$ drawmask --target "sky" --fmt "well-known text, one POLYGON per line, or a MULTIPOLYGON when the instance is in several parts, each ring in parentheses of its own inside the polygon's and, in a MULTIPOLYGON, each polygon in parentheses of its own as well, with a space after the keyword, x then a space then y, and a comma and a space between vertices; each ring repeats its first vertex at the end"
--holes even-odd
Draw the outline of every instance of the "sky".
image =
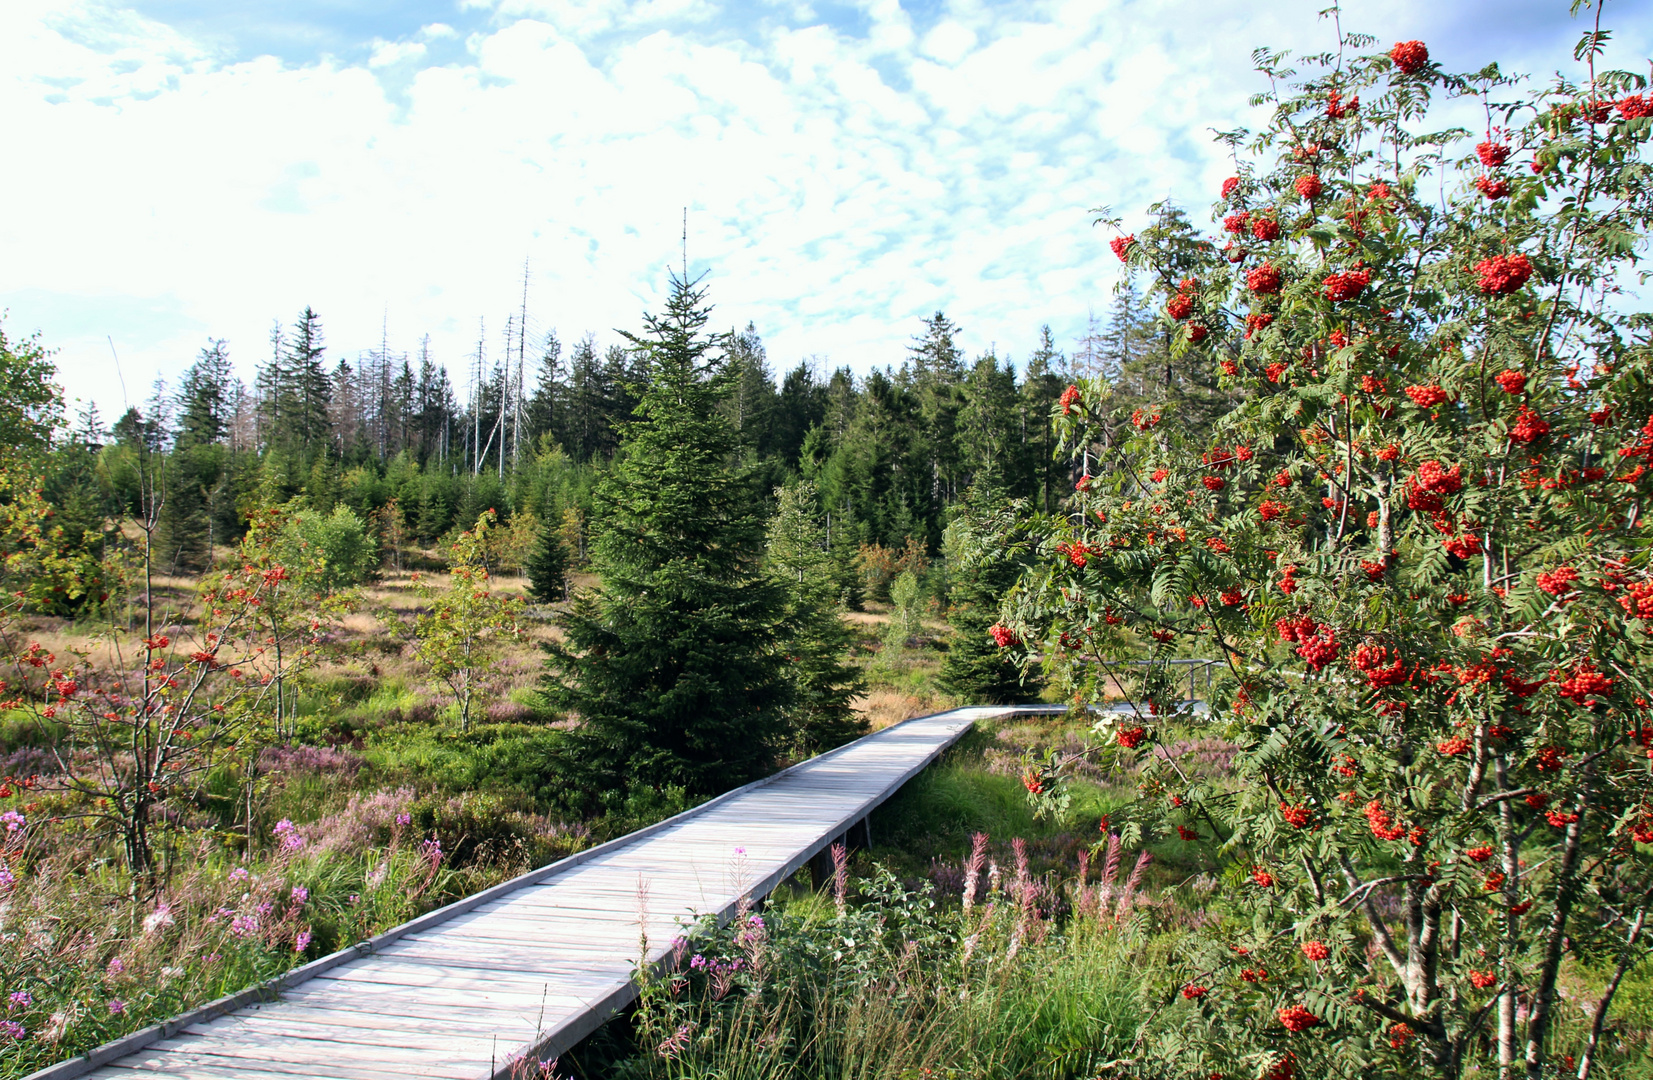
MULTIPOLYGON (((271 329, 314 307, 334 361, 380 346, 411 353, 424 336, 461 385, 479 340, 494 357, 526 288, 531 341, 552 329, 566 342, 588 333, 607 343, 661 305, 687 220, 688 271, 706 274, 718 326, 756 326, 778 371, 811 357, 824 367, 897 365, 925 316, 946 311, 967 354, 1025 358, 1044 323, 1069 350, 1121 272, 1089 210, 1106 205, 1135 225, 1148 204, 1169 196, 1202 220, 1230 164, 1210 133, 1259 120, 1246 99, 1264 86, 1250 67, 1254 47, 1322 51, 1336 43, 1321 0, 334 0, 5 0, 0 5, 0 110, 8 162, 0 180, 0 305, 8 338, 40 334, 71 398, 96 402, 106 421, 147 398, 156 376, 175 380, 209 338, 223 338, 245 379, 269 353, 271 329)), ((1448 69, 1471 70, 1496 59, 1509 71, 1576 74, 1571 49, 1583 27, 1560 0, 1345 0, 1342 25, 1389 42, 1421 38, 1448 69)), ((1653 0, 1610 0, 1611 66, 1646 71, 1653 46, 1653 0)))

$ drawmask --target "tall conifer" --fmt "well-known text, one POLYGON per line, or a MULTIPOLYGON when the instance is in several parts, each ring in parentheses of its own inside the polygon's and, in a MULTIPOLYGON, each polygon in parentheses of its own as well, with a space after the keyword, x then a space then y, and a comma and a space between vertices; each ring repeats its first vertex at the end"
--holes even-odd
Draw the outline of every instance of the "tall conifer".
POLYGON ((579 717, 568 762, 588 787, 678 785, 693 793, 712 793, 758 776, 771 767, 784 731, 793 691, 784 666, 785 594, 758 566, 764 528, 746 480, 730 468, 735 436, 718 406, 730 393, 722 336, 708 336, 705 290, 674 275, 665 314, 645 316, 645 333, 629 339, 647 367, 647 386, 614 465, 596 489, 594 560, 602 581, 600 589, 579 596, 567 620, 567 643, 551 646, 546 694, 551 703, 579 717))
POLYGON ((841 617, 839 605, 842 592, 813 483, 801 481, 776 489, 777 508, 768 528, 768 569, 784 586, 788 594, 790 674, 795 692, 791 741, 796 750, 809 754, 839 745, 866 733, 866 721, 851 708, 850 701, 865 688, 862 678, 846 658, 854 636, 841 617))
POLYGON ((964 503, 947 529, 944 544, 952 569, 952 607, 947 615, 953 631, 939 675, 942 686, 967 704, 1008 703, 1037 697, 1038 678, 1030 672, 1025 678, 1010 649, 1000 648, 989 629, 998 622, 999 606, 1021 573, 1026 542, 1025 524, 1018 521, 1016 506, 987 484, 979 483, 969 489, 964 503))
POLYGON ((530 581, 529 595, 538 603, 547 604, 565 599, 568 564, 568 554, 561 534, 562 526, 561 511, 553 501, 547 505, 540 521, 534 549, 530 554, 524 568, 530 581))

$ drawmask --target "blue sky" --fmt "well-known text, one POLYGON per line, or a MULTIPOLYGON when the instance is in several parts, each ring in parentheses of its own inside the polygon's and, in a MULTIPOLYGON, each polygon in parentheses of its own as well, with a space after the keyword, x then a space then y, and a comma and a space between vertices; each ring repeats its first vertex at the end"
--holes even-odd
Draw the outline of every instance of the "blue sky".
MULTIPOLYGON (((497 352, 528 261, 530 327, 609 339, 659 302, 688 207, 691 269, 708 271, 721 324, 755 323, 780 369, 810 357, 860 370, 898 361, 920 318, 942 308, 963 326, 966 349, 1022 358, 1045 322, 1069 348, 1119 272, 1086 210, 1102 203, 1127 216, 1168 195, 1203 217, 1227 166, 1208 132, 1248 121, 1252 48, 1327 49, 1333 31, 1315 15, 1329 0, 1022 0, 1013 4, 961 0, 286 0, 9 0, 0 7, 0 114, 8 118, 0 288, 8 335, 41 332, 72 395, 96 400, 107 418, 145 397, 155 376, 175 377, 209 336, 226 338, 245 376, 267 352, 270 329, 312 304, 322 316, 332 356, 352 358, 388 332, 393 349, 410 350, 428 333, 434 355, 460 376, 479 335, 497 352)), ((1566 68, 1579 30, 1563 0, 1348 0, 1343 24, 1388 41, 1423 38, 1436 59, 1461 71, 1493 60, 1536 75, 1566 68)), ((1614 66, 1646 71, 1653 0, 1610 0, 1614 66)))

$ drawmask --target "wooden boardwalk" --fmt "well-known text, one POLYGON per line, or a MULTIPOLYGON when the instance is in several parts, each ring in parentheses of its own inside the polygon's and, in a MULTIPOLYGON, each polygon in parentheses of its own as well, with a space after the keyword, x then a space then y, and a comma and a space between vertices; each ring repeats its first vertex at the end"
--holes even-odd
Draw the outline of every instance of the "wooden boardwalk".
POLYGON ((542 868, 295 970, 267 986, 243 992, 34 1074, 26 1080, 177 1078, 181 1080, 376 1080, 509 1078, 513 1060, 547 1059, 568 1050, 636 996, 633 974, 641 960, 658 968, 667 964, 682 924, 701 914, 731 915, 743 896, 761 897, 840 837, 967 731, 975 720, 1062 708, 1048 707, 965 708, 901 723, 720 797, 677 817, 542 868))

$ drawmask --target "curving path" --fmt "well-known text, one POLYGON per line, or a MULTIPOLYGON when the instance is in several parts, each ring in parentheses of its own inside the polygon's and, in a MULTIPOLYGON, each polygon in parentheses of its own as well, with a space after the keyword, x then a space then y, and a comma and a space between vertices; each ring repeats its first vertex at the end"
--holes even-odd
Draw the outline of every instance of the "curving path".
POLYGON ((573 1046, 637 995, 633 976, 641 961, 657 971, 667 964, 681 923, 708 912, 727 918, 743 896, 760 897, 842 836, 981 719, 1026 712, 1063 711, 1061 706, 963 708, 903 722, 708 802, 684 814, 531 872, 305 966, 265 986, 226 998, 39 1072, 26 1080, 177 1078, 181 1080, 401 1080, 406 1077, 469 1080, 511 1077, 513 1061, 552 1058, 573 1046))

